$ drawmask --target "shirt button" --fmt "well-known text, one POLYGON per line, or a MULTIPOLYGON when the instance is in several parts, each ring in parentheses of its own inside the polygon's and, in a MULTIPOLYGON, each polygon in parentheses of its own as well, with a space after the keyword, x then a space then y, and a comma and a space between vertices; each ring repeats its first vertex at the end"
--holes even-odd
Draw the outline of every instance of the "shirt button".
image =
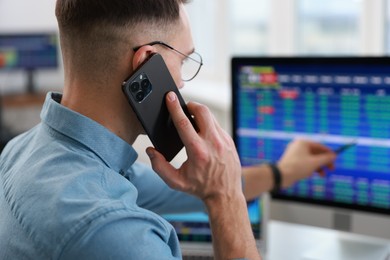
POLYGON ((119 174, 123 176, 124 176, 125 172, 121 169, 120 168, 119 174))

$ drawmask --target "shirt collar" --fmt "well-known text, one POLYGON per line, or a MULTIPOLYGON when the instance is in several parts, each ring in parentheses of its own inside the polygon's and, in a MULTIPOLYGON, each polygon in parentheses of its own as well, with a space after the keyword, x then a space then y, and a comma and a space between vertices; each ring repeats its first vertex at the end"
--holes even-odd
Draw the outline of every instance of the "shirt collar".
POLYGON ((101 158, 108 167, 118 172, 125 171, 129 169, 136 160, 138 155, 132 146, 100 124, 87 117, 61 105, 60 103, 62 96, 62 94, 49 92, 46 97, 46 99, 41 112, 41 120, 50 127, 63 134, 75 140, 84 145, 94 152, 97 156, 101 158))

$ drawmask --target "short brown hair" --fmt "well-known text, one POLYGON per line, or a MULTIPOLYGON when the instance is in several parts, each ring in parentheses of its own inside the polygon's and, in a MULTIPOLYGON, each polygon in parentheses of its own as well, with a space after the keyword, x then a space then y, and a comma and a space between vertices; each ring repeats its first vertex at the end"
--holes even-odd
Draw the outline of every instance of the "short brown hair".
POLYGON ((56 5, 56 15, 60 31, 61 44, 64 55, 71 57, 71 65, 77 69, 91 69, 91 72, 102 73, 101 69, 109 69, 117 65, 115 63, 118 56, 123 54, 124 47, 130 49, 135 46, 127 46, 133 33, 142 30, 146 33, 145 28, 154 32, 160 32, 163 34, 169 31, 171 26, 177 22, 180 16, 180 4, 189 2, 186 0, 57 0, 56 5), (138 25, 143 25, 142 29, 137 28, 138 25))
POLYGON ((103 24, 115 26, 123 26, 129 24, 134 24, 142 22, 157 22, 160 24, 168 24, 175 20, 179 17, 179 4, 189 2, 186 0, 57 0, 56 7, 56 14, 60 28, 64 29, 75 30, 80 29, 85 30, 97 24, 103 24))

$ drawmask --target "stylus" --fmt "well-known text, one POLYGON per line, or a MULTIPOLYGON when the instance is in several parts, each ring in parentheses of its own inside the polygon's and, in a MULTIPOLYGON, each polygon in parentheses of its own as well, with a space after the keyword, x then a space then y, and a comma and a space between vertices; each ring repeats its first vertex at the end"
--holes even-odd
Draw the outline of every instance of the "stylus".
POLYGON ((339 154, 352 147, 356 145, 357 143, 358 142, 354 141, 353 142, 342 145, 337 148, 333 150, 336 154, 339 154))

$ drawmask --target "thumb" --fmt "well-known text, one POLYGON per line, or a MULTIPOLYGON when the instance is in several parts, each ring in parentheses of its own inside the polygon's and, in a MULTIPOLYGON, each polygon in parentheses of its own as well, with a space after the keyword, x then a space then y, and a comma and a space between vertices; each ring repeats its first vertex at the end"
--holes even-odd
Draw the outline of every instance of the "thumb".
POLYGON ((320 154, 315 156, 315 158, 313 158, 315 161, 316 166, 317 164, 317 171, 321 171, 320 170, 327 166, 331 166, 333 165, 333 161, 336 159, 336 155, 333 153, 323 153, 325 154, 320 154))
POLYGON ((178 170, 171 165, 165 158, 163 155, 153 148, 149 146, 146 150, 146 152, 149 157, 153 169, 162 179, 169 186, 174 189, 178 189, 180 187, 179 182, 179 174, 178 170))
POLYGON ((336 158, 336 154, 332 152, 328 152, 330 153, 326 153, 320 154, 318 159, 319 163, 323 164, 321 165, 326 165, 332 163, 336 158))

